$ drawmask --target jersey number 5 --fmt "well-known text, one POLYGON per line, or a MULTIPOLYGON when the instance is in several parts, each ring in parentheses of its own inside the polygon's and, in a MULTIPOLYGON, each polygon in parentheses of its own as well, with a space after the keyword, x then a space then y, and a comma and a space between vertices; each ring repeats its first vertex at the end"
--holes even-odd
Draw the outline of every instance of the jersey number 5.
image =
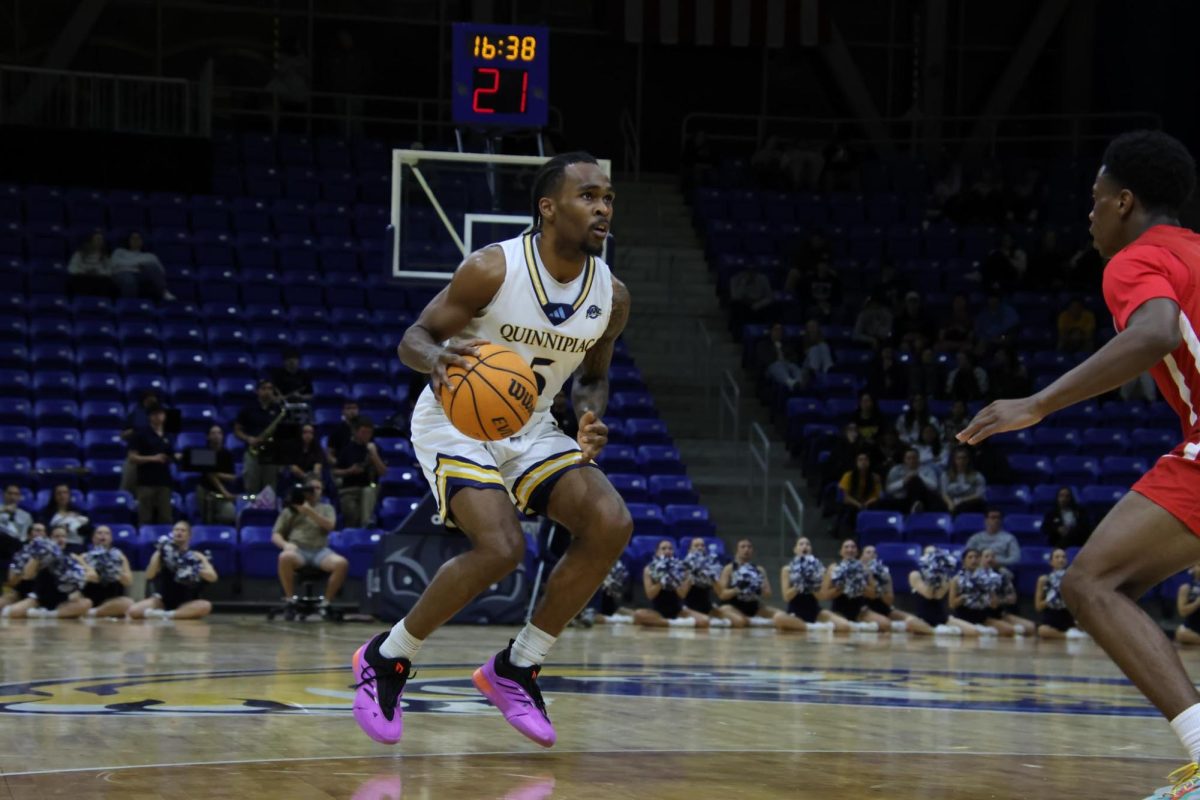
POLYGON ((546 388, 546 377, 536 369, 540 366, 548 366, 553 364, 555 360, 539 357, 534 357, 530 363, 531 368, 534 373, 537 386, 538 395, 540 398, 546 388))

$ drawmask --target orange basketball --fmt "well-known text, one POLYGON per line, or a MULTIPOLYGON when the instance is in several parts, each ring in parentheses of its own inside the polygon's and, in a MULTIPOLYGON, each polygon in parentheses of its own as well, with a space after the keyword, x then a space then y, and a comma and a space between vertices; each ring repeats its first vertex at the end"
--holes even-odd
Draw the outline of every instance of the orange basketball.
POLYGON ((510 437, 524 426, 532 414, 538 399, 537 386, 532 368, 513 351, 500 345, 489 344, 478 347, 479 357, 463 356, 471 365, 466 369, 452 365, 447 371, 448 379, 440 398, 446 415, 460 432, 471 438, 484 441, 495 441, 510 437))

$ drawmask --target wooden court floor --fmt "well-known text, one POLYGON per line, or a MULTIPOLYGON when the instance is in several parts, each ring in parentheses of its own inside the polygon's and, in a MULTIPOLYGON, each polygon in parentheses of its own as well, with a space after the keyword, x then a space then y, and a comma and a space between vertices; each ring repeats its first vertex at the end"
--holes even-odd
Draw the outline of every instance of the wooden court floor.
MULTIPOLYGON (((40 798, 345 798, 349 799, 738 798, 1142 798, 1183 760, 1176 738, 1092 643, 934 641, 900 636, 780 636, 771 631, 648 631, 622 627, 566 631, 541 678, 560 741, 546 752, 519 736, 473 691, 470 672, 513 634, 513 629, 449 627, 427 642, 405 696, 405 740, 396 748, 379 745, 361 735, 350 714, 350 653, 377 628, 359 625, 269 623, 258 618, 218 616, 202 623, 9 621, 0 626, 0 800, 40 798)), ((1199 671, 1199 652, 1184 656, 1199 671)))

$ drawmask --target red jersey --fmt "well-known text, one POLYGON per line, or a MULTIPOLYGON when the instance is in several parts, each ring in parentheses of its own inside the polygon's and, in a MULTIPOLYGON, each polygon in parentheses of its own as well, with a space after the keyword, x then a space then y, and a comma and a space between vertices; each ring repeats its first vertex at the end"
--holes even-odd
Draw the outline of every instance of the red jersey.
POLYGON ((1118 332, 1124 330, 1131 315, 1148 300, 1167 297, 1179 306, 1180 345, 1150 370, 1161 393, 1180 418, 1184 440, 1173 454, 1196 460, 1200 452, 1200 426, 1196 409, 1200 404, 1200 328, 1196 327, 1200 319, 1200 236, 1187 228, 1156 224, 1112 257, 1103 273, 1103 294, 1118 332))

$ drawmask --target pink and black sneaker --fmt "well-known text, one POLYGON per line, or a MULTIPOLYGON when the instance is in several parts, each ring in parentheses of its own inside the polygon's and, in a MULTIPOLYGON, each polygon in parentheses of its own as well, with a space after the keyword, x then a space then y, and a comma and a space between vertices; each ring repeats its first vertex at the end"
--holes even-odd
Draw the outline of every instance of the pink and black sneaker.
POLYGON ((541 666, 519 667, 510 663, 509 656, 514 641, 510 640, 509 647, 495 655, 473 673, 473 681, 478 690, 500 710, 507 721, 522 734, 545 748, 553 746, 556 740, 556 733, 549 719, 541 693, 536 682, 541 666))
POLYGON ((406 682, 412 675, 410 659, 401 658, 388 658, 382 655, 378 647, 388 638, 386 632, 373 638, 355 652, 352 661, 352 667, 357 683, 353 686, 356 690, 353 706, 354 717, 359 725, 370 738, 383 744, 394 744, 400 741, 403 731, 401 710, 399 700, 406 682))

